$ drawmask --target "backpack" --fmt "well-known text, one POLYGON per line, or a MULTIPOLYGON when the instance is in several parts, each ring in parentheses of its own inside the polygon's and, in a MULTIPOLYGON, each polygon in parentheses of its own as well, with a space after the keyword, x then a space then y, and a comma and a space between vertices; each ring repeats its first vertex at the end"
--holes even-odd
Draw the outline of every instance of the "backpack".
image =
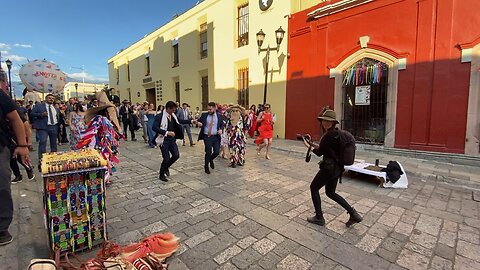
POLYGON ((337 160, 342 166, 347 166, 352 165, 354 164, 356 147, 355 144, 355 139, 353 135, 349 132, 345 130, 338 130, 339 146, 337 160))

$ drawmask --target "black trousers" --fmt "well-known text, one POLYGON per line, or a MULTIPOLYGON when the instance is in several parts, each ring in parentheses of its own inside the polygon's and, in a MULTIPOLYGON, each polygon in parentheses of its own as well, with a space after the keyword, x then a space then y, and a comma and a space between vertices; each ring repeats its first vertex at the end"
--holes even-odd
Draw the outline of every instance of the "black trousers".
POLYGON ((0 145, 0 232, 7 231, 12 221, 13 217, 13 203, 11 193, 11 173, 9 165, 10 156, 10 152, 8 148, 0 145))
POLYGON ((135 132, 132 121, 128 120, 127 121, 123 121, 123 126, 124 134, 127 138, 128 136, 128 130, 130 130, 131 138, 132 139, 136 138, 135 137, 135 132))
POLYGON ((204 138, 205 152, 205 167, 207 167, 208 166, 210 161, 212 161, 219 155, 220 149, 221 138, 220 135, 215 135, 208 137, 206 134, 204 138))
POLYGON ((17 177, 21 176, 20 167, 19 169, 18 163, 20 163, 27 171, 29 170, 28 166, 24 164, 19 156, 17 158, 13 157, 10 158, 10 167, 15 177, 17 177))
POLYGON ((161 164, 160 173, 160 175, 164 176, 169 167, 175 163, 179 158, 180 157, 178 147, 176 143, 176 139, 171 137, 166 137, 161 147, 160 148, 162 154, 163 160, 161 164))
POLYGON ((335 161, 327 159, 322 161, 319 171, 314 178, 310 186, 310 189, 313 203, 317 217, 323 214, 321 206, 321 201, 319 191, 325 185, 325 192, 328 197, 336 202, 344 208, 347 212, 351 213, 353 209, 348 203, 345 199, 336 193, 336 189, 339 177, 342 172, 342 170, 339 165, 337 165, 335 161))

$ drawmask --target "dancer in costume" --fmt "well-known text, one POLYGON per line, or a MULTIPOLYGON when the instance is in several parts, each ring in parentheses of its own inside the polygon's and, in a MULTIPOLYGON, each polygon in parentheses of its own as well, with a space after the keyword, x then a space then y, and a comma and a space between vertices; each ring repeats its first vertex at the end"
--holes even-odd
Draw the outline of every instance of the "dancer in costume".
POLYGON ((231 106, 228 110, 229 115, 226 129, 228 138, 228 145, 230 153, 230 159, 231 167, 235 168, 237 164, 238 165, 243 166, 245 162, 245 145, 246 141, 244 129, 244 117, 245 109, 238 105, 234 105, 236 106, 231 106))
POLYGON ((81 138, 77 144, 77 149, 88 148, 97 149, 107 161, 108 172, 105 176, 105 183, 111 183, 110 178, 109 180, 111 174, 116 171, 115 164, 120 162, 117 157, 118 153, 119 142, 123 135, 119 132, 121 129, 117 116, 115 107, 108 99, 104 91, 98 92, 96 96, 99 103, 99 107, 93 107, 87 110, 85 117, 85 121, 88 123, 88 127, 82 135, 81 138))

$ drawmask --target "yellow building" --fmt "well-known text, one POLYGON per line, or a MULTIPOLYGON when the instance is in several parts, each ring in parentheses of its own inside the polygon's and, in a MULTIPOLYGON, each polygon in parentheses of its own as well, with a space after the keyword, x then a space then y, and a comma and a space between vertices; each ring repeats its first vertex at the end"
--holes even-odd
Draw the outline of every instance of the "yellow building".
POLYGON ((263 103, 265 79, 268 87, 266 102, 272 104, 272 110, 276 115, 275 136, 284 137, 285 132, 286 74, 288 39, 286 34, 277 51, 271 49, 270 54, 267 77, 265 71, 267 52, 258 50, 257 41, 257 34, 261 29, 266 35, 261 49, 277 47, 276 30, 288 32, 288 19, 292 11, 305 8, 319 2, 312 0, 303 1, 293 0, 205 0, 130 46, 120 51, 108 60, 110 86, 115 88, 120 98, 138 102, 148 101, 156 105, 163 104, 170 100, 186 102, 193 108, 198 107, 205 110, 209 101, 221 103, 237 103, 247 107, 253 104, 263 103))
POLYGON ((80 82, 68 82, 64 87, 63 98, 60 98, 66 101, 70 98, 79 97, 79 100, 84 100, 86 96, 95 94, 95 93, 104 89, 105 85, 103 84, 86 83, 80 82))

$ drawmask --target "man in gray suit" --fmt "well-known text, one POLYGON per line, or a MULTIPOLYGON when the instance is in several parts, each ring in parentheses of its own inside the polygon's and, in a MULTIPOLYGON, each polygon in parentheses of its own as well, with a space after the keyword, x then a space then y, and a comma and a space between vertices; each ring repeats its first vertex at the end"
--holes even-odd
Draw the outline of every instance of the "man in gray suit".
MULTIPOLYGON (((181 108, 178 108, 176 114, 177 118, 180 120, 192 120, 192 117, 188 108, 188 104, 187 103, 183 103, 181 108)), ((190 126, 189 124, 181 124, 183 132, 183 134, 186 132, 188 136, 190 144, 190 146, 194 146, 195 144, 192 139, 191 133, 190 126)), ((185 139, 183 139, 183 146, 185 146, 185 139)))

